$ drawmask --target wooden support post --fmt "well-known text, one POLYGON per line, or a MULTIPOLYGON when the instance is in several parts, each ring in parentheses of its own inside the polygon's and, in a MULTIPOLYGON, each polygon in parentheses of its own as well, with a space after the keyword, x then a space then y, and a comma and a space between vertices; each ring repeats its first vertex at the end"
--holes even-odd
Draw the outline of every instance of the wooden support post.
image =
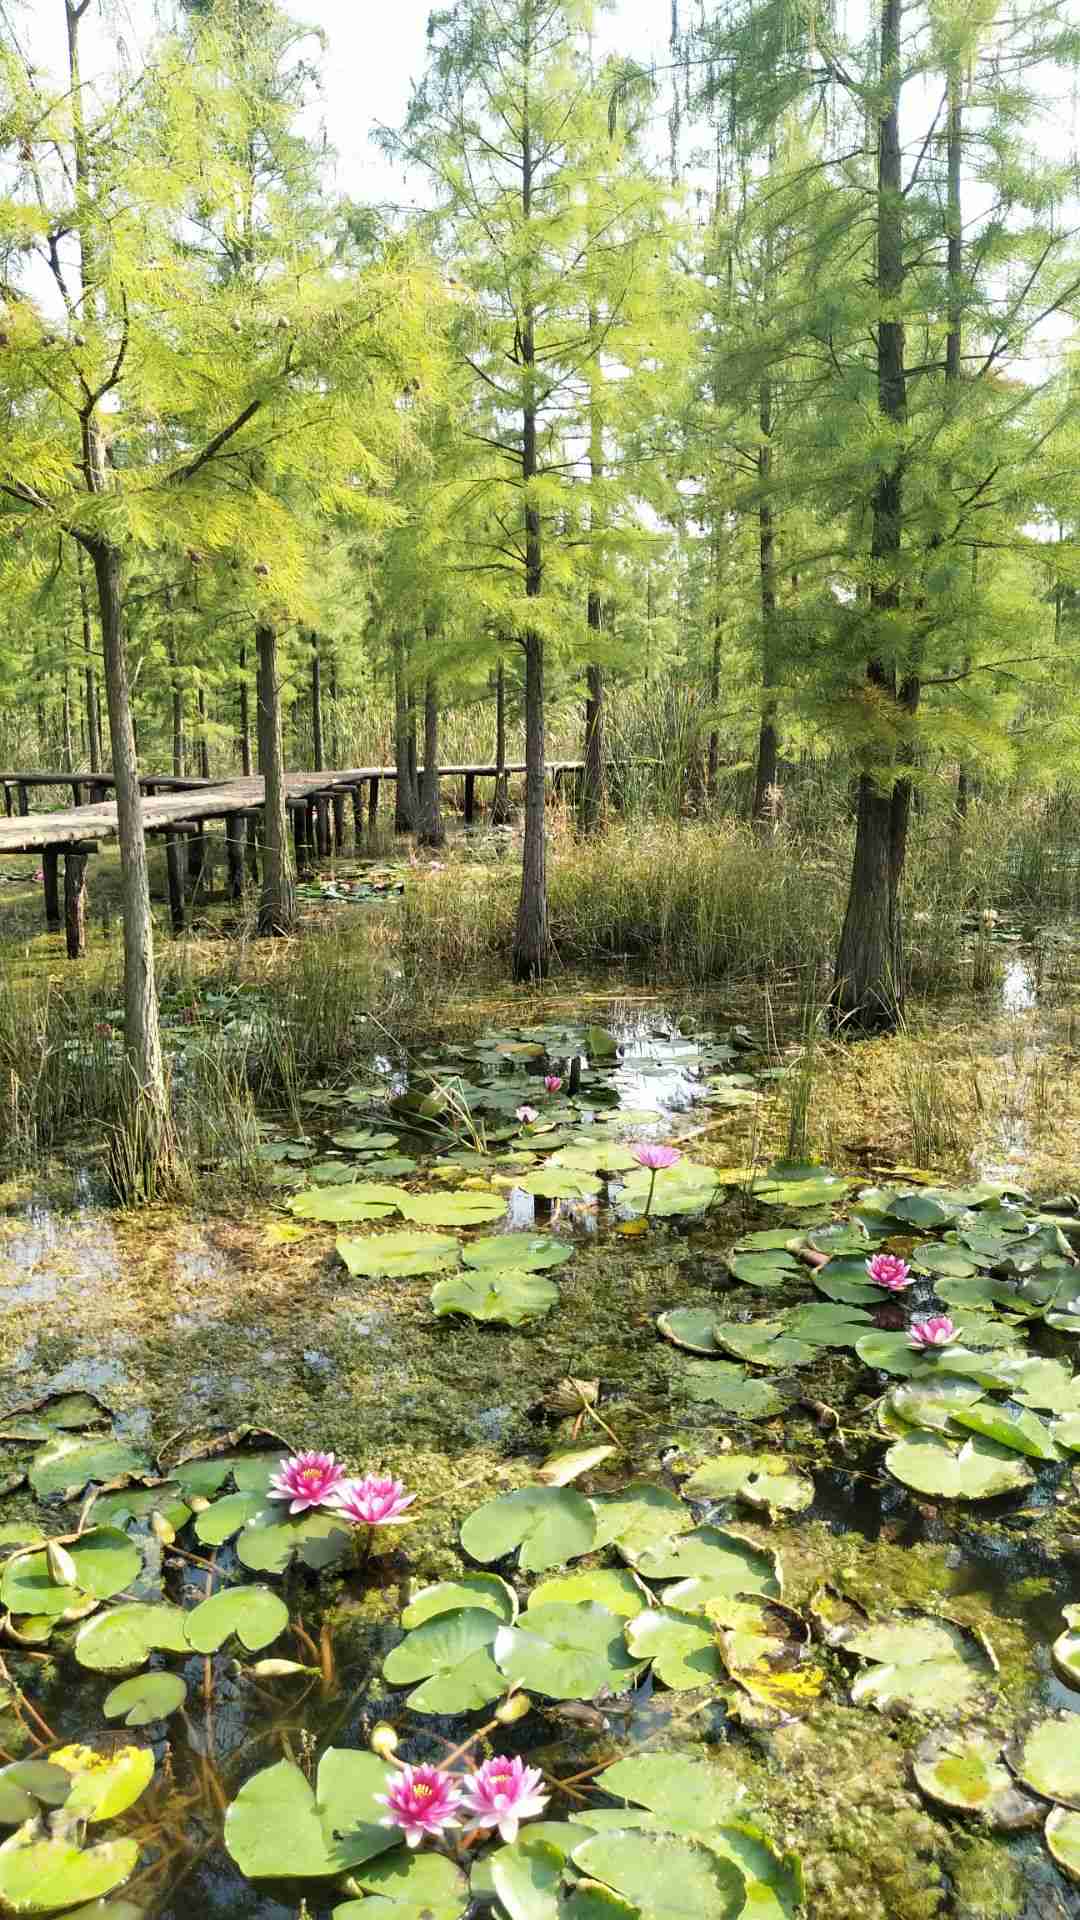
POLYGON ((18 807, 19 815, 26 817, 30 812, 28 788, 25 782, 17 782, 18 807))
POLYGON ((165 835, 166 866, 172 931, 177 934, 184 932, 186 922, 184 884, 185 876, 185 837, 181 832, 172 830, 165 835))
POLYGON ((226 818, 226 845, 229 895, 234 900, 242 899, 244 879, 244 823, 242 813, 231 813, 226 818))
POLYGON ((101 804, 105 802, 108 796, 108 785, 100 782, 95 782, 91 784, 90 796, 92 804, 101 804))
POLYGON ((292 803, 289 808, 292 818, 296 870, 299 878, 307 869, 307 801, 292 803))
POLYGON ((82 798, 83 782, 78 779, 73 779, 71 783, 73 799, 73 804, 76 808, 82 804, 82 798))
POLYGON ((64 912, 67 956, 71 959, 82 958, 86 949, 86 913, 87 899, 85 873, 88 854, 96 850, 92 843, 72 843, 65 847, 65 869, 64 912))
POLYGON ((476 773, 469 769, 464 775, 464 822, 467 828, 474 824, 475 812, 476 773))
POLYGON ((199 821, 194 830, 188 833, 187 856, 187 880, 189 897, 193 902, 206 877, 207 857, 207 840, 203 822, 199 821))
POLYGON ((362 786, 358 783, 351 788, 355 852, 359 855, 362 849, 363 833, 363 803, 362 786))
POLYGON ((320 859, 329 858, 331 851, 329 809, 328 797, 326 792, 315 794, 316 833, 317 837, 317 854, 320 859))
POLYGON ((378 775, 370 778, 369 787, 368 814, 368 828, 369 836, 374 836, 377 825, 380 781, 378 775))
POLYGON ((59 890, 59 855, 60 849, 58 845, 46 845, 42 853, 42 864, 46 925, 48 931, 58 931, 62 923, 59 890))
POLYGON ((155 797, 158 791, 158 786, 156 781, 144 777, 141 782, 142 790, 145 797, 155 797))
POLYGON ((333 821, 333 839, 334 851, 337 855, 344 850, 345 840, 345 822, 346 796, 344 790, 337 790, 332 794, 331 802, 333 821))
POLYGON ((5 781, 3 790, 4 792, 5 812, 8 817, 12 817, 14 812, 12 786, 5 781))
POLYGON ((259 882, 259 838, 258 840, 260 815, 257 809, 247 814, 247 859, 248 867, 253 884, 257 886, 259 882))

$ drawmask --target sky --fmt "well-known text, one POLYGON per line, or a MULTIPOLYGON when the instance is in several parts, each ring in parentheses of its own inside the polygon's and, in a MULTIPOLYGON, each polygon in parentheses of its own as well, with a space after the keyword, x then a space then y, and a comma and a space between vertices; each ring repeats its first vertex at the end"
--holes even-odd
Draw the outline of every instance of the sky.
MULTIPOLYGON (((435 0, 284 0, 295 20, 319 29, 325 38, 320 97, 311 104, 312 126, 323 126, 337 155, 336 184, 341 192, 356 200, 406 202, 415 194, 369 138, 373 124, 398 125, 405 114, 412 80, 423 73, 427 21, 435 0)), ((131 58, 149 42, 162 17, 168 17, 168 0, 96 0, 82 26, 85 78, 116 67, 119 40, 131 58)), ((670 0, 619 0, 598 22, 597 50, 612 49, 644 59, 664 51, 670 24, 670 0)), ((66 54, 63 0, 0 0, 0 10, 39 65, 60 73, 66 54)))

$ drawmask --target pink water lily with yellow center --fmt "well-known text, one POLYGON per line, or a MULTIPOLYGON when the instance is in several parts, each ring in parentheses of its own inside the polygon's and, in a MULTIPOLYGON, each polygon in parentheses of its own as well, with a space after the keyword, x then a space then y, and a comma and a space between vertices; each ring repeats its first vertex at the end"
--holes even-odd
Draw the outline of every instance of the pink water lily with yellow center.
POLYGON ((444 1829, 461 1826, 456 1816, 461 1803, 461 1787, 454 1776, 429 1764, 405 1765, 387 1777, 387 1793, 373 1796, 389 1810, 380 1820, 381 1826, 401 1828, 409 1848, 416 1848, 427 1835, 439 1835, 444 1829))
POLYGON ((346 1470, 336 1459, 334 1454, 315 1451, 306 1451, 280 1460, 278 1472, 270 1478, 267 1497, 276 1500, 290 1501, 290 1513, 294 1515, 332 1503, 346 1479, 346 1470))
POLYGON ((407 1492, 403 1483, 391 1477, 368 1474, 362 1478, 347 1481, 339 1487, 334 1499, 335 1511, 353 1524, 373 1528, 400 1520, 417 1495, 407 1492))
POLYGON ((914 1284, 908 1264, 902 1258, 886 1253, 878 1253, 866 1261, 866 1272, 871 1281, 889 1291, 901 1291, 914 1284))
POLYGON ((948 1315, 938 1315, 919 1321, 913 1321, 909 1330, 909 1345, 917 1351, 930 1351, 947 1347, 958 1338, 958 1329, 948 1315))
POLYGON ((541 1790, 543 1775, 538 1769, 526 1767, 519 1757, 495 1756, 482 1764, 464 1783, 465 1807, 469 1817, 464 1825, 466 1833, 497 1827, 503 1842, 514 1845, 521 1821, 537 1816, 545 1810, 549 1796, 541 1790))
POLYGON ((549 1075, 544 1078, 543 1084, 546 1092, 550 1094, 558 1093, 561 1090, 563 1083, 561 1076, 557 1075, 549 1075))

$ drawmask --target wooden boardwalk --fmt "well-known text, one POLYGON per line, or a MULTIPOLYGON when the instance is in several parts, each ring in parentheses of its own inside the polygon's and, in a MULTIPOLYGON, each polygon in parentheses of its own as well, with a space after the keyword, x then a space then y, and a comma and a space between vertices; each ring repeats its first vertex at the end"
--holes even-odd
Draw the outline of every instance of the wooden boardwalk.
MULTIPOLYGON (((41 852, 46 923, 51 931, 66 925, 68 954, 75 958, 85 950, 86 858, 117 833, 117 808, 105 795, 114 777, 88 774, 0 772, 7 817, 0 817, 0 854, 41 852), (91 801, 58 811, 29 812, 28 790, 48 786, 94 789, 91 801), (59 857, 65 861, 63 914, 60 906, 59 857), (18 795, 19 811, 12 809, 12 792, 18 795)), ((223 781, 181 780, 174 775, 142 775, 144 832, 164 839, 173 930, 182 931, 187 922, 187 902, 198 894, 207 866, 206 823, 224 820, 230 896, 240 898, 246 872, 257 878, 259 847, 258 824, 265 800, 262 776, 223 781)), ((345 847, 347 802, 352 803, 354 849, 361 851, 366 820, 368 836, 376 828, 381 783, 397 781, 393 766, 286 774, 286 797, 292 820, 298 867, 302 872, 316 858, 327 858, 345 847)), ((495 779, 500 771, 493 763, 439 767, 438 780, 461 779, 464 785, 464 821, 469 826, 475 820, 477 779, 495 779)), ((548 762, 547 774, 557 792, 567 776, 581 771, 581 761, 548 762)), ((506 775, 525 772, 524 763, 514 762, 502 769, 506 775)))

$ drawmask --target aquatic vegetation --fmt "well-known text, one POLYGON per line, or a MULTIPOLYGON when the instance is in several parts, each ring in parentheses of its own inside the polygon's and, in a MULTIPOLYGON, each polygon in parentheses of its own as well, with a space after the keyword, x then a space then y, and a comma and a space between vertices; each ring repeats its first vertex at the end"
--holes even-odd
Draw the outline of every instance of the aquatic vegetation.
POLYGON ((282 1460, 278 1471, 270 1480, 267 1492, 269 1499, 289 1501, 289 1513, 294 1515, 334 1503, 346 1479, 346 1468, 330 1453, 309 1451, 282 1460))
POLYGON ((457 1815, 462 1803, 462 1787, 452 1774, 423 1762, 415 1766, 404 1764, 397 1773, 387 1774, 387 1792, 374 1797, 389 1809, 380 1824, 402 1830, 408 1846, 414 1848, 428 1837, 441 1835, 446 1829, 461 1826, 457 1815))

